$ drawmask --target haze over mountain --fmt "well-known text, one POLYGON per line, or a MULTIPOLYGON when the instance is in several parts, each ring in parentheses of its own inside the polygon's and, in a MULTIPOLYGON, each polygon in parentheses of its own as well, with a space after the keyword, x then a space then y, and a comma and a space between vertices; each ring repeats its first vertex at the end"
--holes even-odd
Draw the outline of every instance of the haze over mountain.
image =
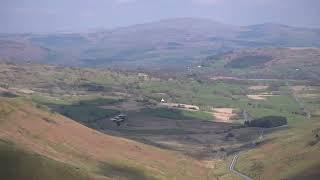
POLYGON ((31 32, 35 33, 62 32, 85 32, 89 29, 100 27, 113 28, 127 26, 171 18, 188 17, 208 18, 231 24, 239 25, 241 26, 266 22, 274 22, 293 26, 312 27, 320 27, 319 19, 319 8, 320 4, 318 0, 236 0, 163 0, 159 1, 141 0, 89 0, 57 0, 53 1, 47 0, 40 1, 28 0, 2 0, 0 8, 0 22, 5 25, 0 29, 0 32, 11 33, 22 33, 31 32))
POLYGON ((185 66, 191 63, 196 63, 209 56, 239 48, 283 47, 320 47, 320 29, 314 29, 298 27, 293 27, 281 24, 269 23, 247 26, 241 26, 229 25, 207 19, 191 18, 176 18, 163 20, 150 23, 141 24, 109 30, 102 30, 91 33, 64 33, 42 34, 1 34, 0 39, 1 48, 0 51, 0 58, 12 61, 26 61, 79 66, 91 66, 142 67, 150 67, 157 68, 180 65, 185 66))

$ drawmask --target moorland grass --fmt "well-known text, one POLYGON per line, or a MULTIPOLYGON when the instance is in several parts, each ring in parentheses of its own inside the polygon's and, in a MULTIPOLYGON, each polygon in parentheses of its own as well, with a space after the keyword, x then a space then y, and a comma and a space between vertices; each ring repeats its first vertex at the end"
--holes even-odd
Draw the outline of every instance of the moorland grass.
POLYGON ((317 179, 320 174, 318 170, 320 159, 320 148, 319 144, 320 140, 315 136, 315 130, 319 129, 320 125, 318 120, 314 119, 306 122, 292 125, 289 129, 273 133, 266 138, 270 140, 269 141, 241 155, 235 168, 255 179, 300 179, 296 177, 305 177, 307 179, 317 179))
POLYGON ((109 177, 113 179, 134 180, 155 180, 158 179, 154 177, 147 173, 142 169, 141 169, 134 167, 128 166, 127 164, 123 163, 117 163, 101 162, 99 166, 100 170, 100 172, 99 173, 107 177, 109 177))
POLYGON ((67 180, 88 180, 93 179, 88 173, 83 170, 45 157, 40 155, 27 152, 17 147, 11 143, 6 141, 0 140, 0 179, 5 180, 36 180, 40 179, 51 180, 56 180, 60 179, 67 180))

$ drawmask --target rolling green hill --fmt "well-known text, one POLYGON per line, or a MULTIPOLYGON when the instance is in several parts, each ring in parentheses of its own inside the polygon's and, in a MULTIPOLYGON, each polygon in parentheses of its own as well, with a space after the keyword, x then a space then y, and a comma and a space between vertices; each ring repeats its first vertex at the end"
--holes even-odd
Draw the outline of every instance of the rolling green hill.
POLYGON ((292 79, 319 80, 320 75, 318 70, 320 66, 320 48, 256 48, 252 49, 246 49, 236 50, 217 56, 215 56, 203 61, 203 67, 200 72, 212 76, 217 75, 234 76, 246 78, 264 78, 287 79, 292 79))

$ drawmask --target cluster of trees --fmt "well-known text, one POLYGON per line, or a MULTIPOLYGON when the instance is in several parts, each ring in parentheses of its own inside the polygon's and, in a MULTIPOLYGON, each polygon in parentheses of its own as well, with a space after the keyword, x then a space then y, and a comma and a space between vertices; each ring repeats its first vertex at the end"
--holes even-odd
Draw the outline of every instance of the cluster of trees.
POLYGON ((251 127, 257 127, 270 128, 275 127, 282 126, 287 124, 287 119, 286 117, 278 116, 267 116, 260 118, 249 121, 245 121, 244 125, 251 127))
POLYGON ((271 56, 257 55, 252 55, 248 56, 245 56, 239 57, 235 59, 234 59, 225 65, 226 68, 246 68, 254 66, 261 66, 265 64, 267 62, 271 61, 273 58, 271 56))

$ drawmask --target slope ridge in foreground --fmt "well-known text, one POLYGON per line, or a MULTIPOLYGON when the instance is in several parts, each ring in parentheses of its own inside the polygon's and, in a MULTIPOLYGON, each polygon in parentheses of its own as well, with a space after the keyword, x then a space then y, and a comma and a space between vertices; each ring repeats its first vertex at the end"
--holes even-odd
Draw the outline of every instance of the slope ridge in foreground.
POLYGON ((107 179, 111 178, 130 179, 200 179, 207 176, 209 170, 202 166, 200 162, 175 152, 168 151, 133 141, 104 134, 86 127, 56 113, 51 112, 28 101, 20 98, 14 99, 0 98, 0 138, 3 141, 10 141, 18 147, 33 154, 39 154, 48 159, 72 166, 76 167, 76 169, 90 173, 95 178, 107 179))
POLYGON ((0 180, 31 180, 35 179, 58 180, 56 179, 70 180, 74 179, 81 180, 86 180, 95 179, 92 177, 85 171, 83 171, 76 167, 60 162, 52 160, 40 155, 24 151, 20 149, 10 142, 0 140, 0 174, 0 180))
POLYGON ((320 129, 320 123, 318 118, 307 121, 303 123, 295 125, 286 130, 280 131, 270 135, 262 145, 245 153, 240 156, 236 168, 240 171, 256 179, 304 179, 313 180, 319 179, 320 175, 319 169, 320 165, 320 141, 319 137, 320 129))

